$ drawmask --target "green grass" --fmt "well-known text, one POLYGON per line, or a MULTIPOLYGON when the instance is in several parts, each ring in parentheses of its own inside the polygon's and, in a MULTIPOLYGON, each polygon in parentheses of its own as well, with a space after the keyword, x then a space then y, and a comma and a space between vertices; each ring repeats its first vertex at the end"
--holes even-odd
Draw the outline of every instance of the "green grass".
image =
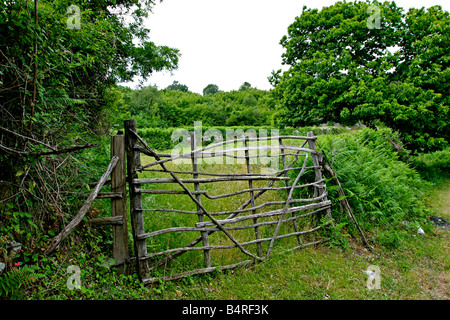
POLYGON ((392 250, 377 246, 373 252, 366 250, 358 239, 354 239, 347 251, 322 245, 276 256, 265 262, 248 267, 211 275, 191 277, 180 281, 163 283, 157 286, 165 289, 158 295, 158 299, 218 299, 234 300, 238 299, 261 300, 347 299, 345 300, 378 299, 394 300, 399 299, 449 299, 450 295, 448 231, 436 230, 431 233, 421 237, 410 234, 401 249, 392 250), (367 276, 364 272, 371 265, 377 265, 381 272, 381 288, 370 290, 366 287, 367 276))

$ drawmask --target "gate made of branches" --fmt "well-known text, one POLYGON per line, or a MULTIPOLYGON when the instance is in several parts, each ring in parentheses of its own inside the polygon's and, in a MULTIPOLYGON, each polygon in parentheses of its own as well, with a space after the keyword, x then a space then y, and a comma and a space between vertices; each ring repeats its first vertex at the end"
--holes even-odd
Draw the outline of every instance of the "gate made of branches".
POLYGON ((243 266, 270 258, 271 254, 302 248, 329 240, 316 232, 331 222, 331 201, 328 201, 320 154, 315 150, 316 138, 310 131, 306 136, 264 136, 246 135, 212 143, 204 147, 198 146, 203 141, 193 132, 189 133, 190 148, 177 153, 165 154, 156 152, 137 134, 136 120, 126 120, 125 125, 125 143, 130 200, 130 214, 136 259, 136 265, 139 277, 145 283, 152 283, 162 280, 173 280, 196 274, 200 274, 243 266), (273 170, 261 170, 262 166, 257 163, 270 160, 273 170), (170 201, 174 197, 184 197, 183 201, 170 201), (146 155, 146 164, 141 161, 141 154, 146 155), (184 255, 190 256, 181 262, 176 262, 184 255), (223 204, 229 209, 220 210, 223 204), (172 207, 181 203, 181 208, 172 207))

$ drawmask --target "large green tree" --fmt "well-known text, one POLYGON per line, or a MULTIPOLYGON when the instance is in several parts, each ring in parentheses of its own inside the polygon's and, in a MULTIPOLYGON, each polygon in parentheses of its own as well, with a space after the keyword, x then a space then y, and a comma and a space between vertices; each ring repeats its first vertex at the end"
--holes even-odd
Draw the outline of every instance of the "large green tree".
POLYGON ((410 10, 406 13, 393 2, 352 2, 339 2, 322 10, 303 8, 303 12, 288 29, 288 34, 279 42, 286 49, 281 61, 290 68, 284 72, 274 72, 269 79, 275 87, 274 92, 279 101, 279 124, 295 126, 308 125, 331 121, 353 124, 360 120, 370 126, 379 121, 400 132, 404 140, 412 149, 426 151, 440 148, 448 143, 450 131, 449 122, 450 15, 439 6, 410 10), (379 11, 379 28, 373 26, 373 18, 377 18, 379 11))
POLYGON ((8 224, 7 214, 10 210, 35 213, 40 218, 51 212, 68 212, 70 202, 65 196, 75 191, 74 186, 80 185, 83 174, 90 166, 82 166, 83 158, 75 159, 69 151, 85 149, 100 141, 101 133, 108 132, 110 119, 114 118, 115 108, 123 110, 126 105, 114 103, 123 95, 114 88, 114 84, 131 80, 135 77, 146 78, 156 71, 177 68, 179 53, 177 49, 157 45, 149 39, 149 31, 143 24, 155 2, 150 0, 108 0, 96 1, 74 0, 0 0, 0 210, 2 223, 8 224))
POLYGON ((189 92, 188 86, 180 83, 179 82, 175 80, 172 84, 167 87, 166 90, 173 91, 189 92))
POLYGON ((205 96, 209 94, 213 95, 219 92, 219 87, 215 84, 208 84, 203 90, 203 95, 205 96))

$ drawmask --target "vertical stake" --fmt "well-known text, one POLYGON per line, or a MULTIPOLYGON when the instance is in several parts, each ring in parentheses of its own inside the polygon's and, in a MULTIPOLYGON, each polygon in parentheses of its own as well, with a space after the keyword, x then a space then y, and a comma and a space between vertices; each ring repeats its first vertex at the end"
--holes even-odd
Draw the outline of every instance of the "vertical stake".
MULTIPOLYGON (((285 149, 283 146, 282 138, 279 138, 279 142, 282 160, 283 170, 285 170, 287 166, 286 162, 285 149)), ((295 233, 299 231, 298 226, 297 220, 293 220, 295 233)), ((300 245, 302 245, 302 241, 300 235, 297 235, 297 239, 300 245)), ((289 180, 285 180, 285 186, 288 187, 289 187, 289 180)), ((286 170, 284 173, 285 178, 286 177, 288 177, 288 174, 286 170)), ((292 217, 294 217, 297 215, 294 213, 292 213, 292 217)), ((289 189, 285 189, 287 190, 287 194, 289 194, 289 189)), ((292 207, 292 205, 289 205, 289 207, 292 207)))
POLYGON ((127 209, 126 203, 127 199, 126 188, 125 136, 120 132, 119 134, 111 137, 111 158, 118 156, 119 160, 111 174, 111 192, 120 192, 123 196, 120 198, 111 198, 111 217, 118 216, 123 217, 123 225, 113 225, 113 258, 116 264, 120 264, 118 268, 119 273, 127 274, 125 262, 129 257, 128 242, 127 209))
MULTIPOLYGON (((322 175, 322 167, 321 167, 319 155, 314 153, 311 153, 312 161, 315 168, 314 167, 315 175, 315 182, 322 180, 323 176, 322 175)), ((318 186, 320 187, 315 186, 314 189, 314 197, 319 196, 323 194, 326 190, 324 186, 318 186)), ((311 150, 316 151, 316 139, 309 139, 308 141, 309 147, 311 150)), ((327 214, 329 219, 332 220, 331 209, 326 209, 327 214)), ((307 133, 307 137, 312 137, 316 138, 311 130, 307 133)), ((321 200, 326 202, 329 198, 325 197, 321 200)))
MULTIPOLYGON (((244 144, 245 152, 245 156, 247 168, 247 173, 251 173, 251 167, 250 163, 248 145, 247 141, 248 137, 245 137, 243 142, 244 144)), ((257 253, 259 257, 262 257, 263 255, 261 242, 257 242, 257 253)), ((254 192, 250 190, 251 206, 254 207, 255 205, 254 192)), ((258 226, 255 226, 255 237, 258 241, 260 239, 260 235, 258 226)), ((253 180, 248 180, 249 185, 249 189, 253 189, 253 180)), ((254 218, 252 223, 257 224, 258 223, 258 219, 254 218)), ((252 214, 256 214, 256 210, 252 210, 252 214)))
POLYGON ((133 183, 133 180, 138 178, 137 170, 141 164, 139 151, 134 150, 137 143, 137 138, 132 132, 137 132, 136 119, 124 120, 125 136, 125 144, 127 156, 127 172, 129 185, 130 201, 130 215, 132 226, 136 259, 136 265, 139 277, 141 281, 145 279, 149 278, 149 272, 148 261, 144 259, 147 254, 146 240, 139 240, 138 235, 145 233, 144 223, 142 209, 142 198, 141 193, 136 192, 136 189, 140 189, 140 184, 133 183))
MULTIPOLYGON (((192 166, 193 170, 193 178, 198 180, 198 161, 197 157, 198 157, 196 153, 191 153, 192 166)), ((210 249, 204 249, 204 255, 205 267, 207 268, 211 267, 210 249)), ((196 150, 197 146, 195 130, 190 132, 191 146, 191 151, 196 150)), ((207 247, 209 244, 208 232, 203 231, 201 234, 203 246, 207 247)), ((201 205, 201 194, 197 192, 200 191, 200 184, 196 182, 194 185, 194 191, 198 193, 196 195, 196 199, 201 205)), ((197 209, 199 222, 204 222, 204 216, 203 212, 197 204, 197 209)))

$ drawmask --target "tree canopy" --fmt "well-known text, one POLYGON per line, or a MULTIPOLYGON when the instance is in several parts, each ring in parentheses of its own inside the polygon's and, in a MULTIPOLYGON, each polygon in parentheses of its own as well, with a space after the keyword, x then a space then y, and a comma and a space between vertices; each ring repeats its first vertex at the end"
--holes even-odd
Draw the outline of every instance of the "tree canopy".
POLYGON ((174 91, 189 92, 188 86, 182 84, 175 80, 172 84, 167 87, 166 89, 170 91, 174 91))
POLYGON ((274 92, 280 103, 279 124, 293 126, 311 125, 331 121, 352 124, 361 121, 373 127, 377 120, 400 132, 404 140, 412 149, 426 151, 442 148, 448 143, 450 131, 449 123, 450 29, 450 15, 439 6, 418 9, 412 8, 407 13, 393 2, 356 2, 338 2, 321 10, 304 7, 301 15, 289 26, 287 35, 282 38, 280 44, 286 49, 281 61, 290 68, 285 72, 275 71, 269 79, 275 87, 274 92), (380 8, 380 28, 368 27, 373 10, 368 10, 371 4, 380 8))
POLYGON ((171 70, 178 66, 179 50, 163 46, 159 46, 149 40, 149 30, 143 27, 143 20, 148 14, 155 2, 149 0, 81 1, 72 1, 71 4, 77 6, 79 16, 71 15, 67 1, 59 0, 12 1, 6 0, 0 3, 0 90, 1 94, 0 107, 0 126, 10 131, 3 130, 1 147, 10 159, 26 154, 35 147, 31 139, 20 138, 20 135, 42 142, 38 146, 75 143, 66 138, 74 132, 91 132, 111 110, 105 110, 107 89, 116 83, 131 80, 137 76, 145 79, 155 71, 166 69, 171 70), (73 19, 77 19, 78 28, 72 27, 73 19))
POLYGON ((125 112, 126 103, 116 103, 123 94, 113 86, 117 83, 131 80, 135 77, 146 78, 156 71, 176 69, 180 53, 177 49, 155 44, 149 37, 149 29, 145 28, 143 21, 155 3, 150 0, 116 0, 94 1, 75 0, 70 2, 63 0, 2 0, 0 7, 0 192, 13 210, 26 212, 32 209, 40 216, 53 211, 64 212, 66 204, 71 203, 62 192, 72 192, 71 186, 82 183, 83 175, 90 169, 79 159, 74 159, 73 154, 67 155, 66 150, 84 150, 98 144, 103 133, 109 133, 110 125, 116 114, 125 112), (54 190, 62 191, 55 196, 54 190), (31 206, 34 201, 40 205, 31 206))
POLYGON ((203 95, 207 95, 209 94, 213 95, 220 91, 218 85, 214 84, 208 84, 203 90, 203 95))

